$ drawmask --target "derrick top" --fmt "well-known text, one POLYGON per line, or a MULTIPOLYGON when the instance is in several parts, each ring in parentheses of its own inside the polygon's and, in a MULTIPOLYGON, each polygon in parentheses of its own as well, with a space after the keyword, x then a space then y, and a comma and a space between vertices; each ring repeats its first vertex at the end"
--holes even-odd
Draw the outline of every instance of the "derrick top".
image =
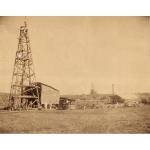
POLYGON ((20 30, 23 31, 23 30, 27 30, 27 23, 28 22, 24 21, 24 25, 22 26, 20 26, 20 30))
POLYGON ((27 27, 27 23, 28 22, 24 21, 24 26, 27 27))

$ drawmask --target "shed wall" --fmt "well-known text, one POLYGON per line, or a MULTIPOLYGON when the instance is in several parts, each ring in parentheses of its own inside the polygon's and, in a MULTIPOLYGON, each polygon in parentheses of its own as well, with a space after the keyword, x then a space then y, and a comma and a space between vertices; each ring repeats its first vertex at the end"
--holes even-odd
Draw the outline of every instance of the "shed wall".
POLYGON ((60 96, 59 91, 56 90, 50 87, 43 85, 41 85, 41 104, 58 104, 59 102, 59 100, 60 96))

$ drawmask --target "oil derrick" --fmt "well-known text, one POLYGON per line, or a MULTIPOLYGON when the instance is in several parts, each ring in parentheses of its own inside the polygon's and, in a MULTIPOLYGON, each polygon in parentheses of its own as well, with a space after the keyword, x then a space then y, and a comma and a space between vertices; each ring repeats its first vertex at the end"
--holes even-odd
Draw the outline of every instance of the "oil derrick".
POLYGON ((95 91, 94 84, 92 82, 91 87, 90 95, 95 96, 97 95, 97 92, 95 91))
POLYGON ((38 88, 39 88, 35 83, 35 75, 33 67, 32 53, 31 53, 29 36, 28 35, 28 30, 26 22, 24 22, 24 25, 20 27, 20 32, 19 36, 18 47, 15 58, 14 68, 12 77, 12 81, 11 86, 9 98, 9 108, 14 109, 26 109, 32 107, 37 107, 39 103, 39 92, 38 88))
POLYGON ((112 95, 115 95, 114 86, 116 85, 112 84, 112 95))

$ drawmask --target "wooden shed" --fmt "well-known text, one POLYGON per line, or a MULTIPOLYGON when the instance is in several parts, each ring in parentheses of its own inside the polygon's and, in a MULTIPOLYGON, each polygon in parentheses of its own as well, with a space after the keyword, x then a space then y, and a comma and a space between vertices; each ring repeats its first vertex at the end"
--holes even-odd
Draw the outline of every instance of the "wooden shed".
POLYGON ((54 88, 55 87, 50 86, 40 82, 36 82, 35 84, 39 87, 39 97, 41 105, 45 105, 47 107, 48 105, 52 106, 54 104, 59 104, 60 94, 59 90, 54 88))

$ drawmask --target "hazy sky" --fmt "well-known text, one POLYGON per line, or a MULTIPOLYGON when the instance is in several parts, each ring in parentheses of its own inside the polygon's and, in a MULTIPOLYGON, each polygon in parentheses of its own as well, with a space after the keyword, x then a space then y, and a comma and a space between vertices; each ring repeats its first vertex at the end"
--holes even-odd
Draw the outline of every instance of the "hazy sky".
MULTIPOLYGON (((55 87, 60 90, 61 94, 72 94, 89 93, 92 83, 93 83, 96 91, 100 93, 111 93, 111 84, 114 82, 116 93, 137 92, 150 92, 150 26, 148 22, 148 17, 28 17, 26 18, 29 30, 31 45, 36 76, 36 80, 55 87)), ((19 29, 26 17, 1 17, 0 20, 0 92, 9 92, 12 75, 13 66, 18 42, 19 29)))

